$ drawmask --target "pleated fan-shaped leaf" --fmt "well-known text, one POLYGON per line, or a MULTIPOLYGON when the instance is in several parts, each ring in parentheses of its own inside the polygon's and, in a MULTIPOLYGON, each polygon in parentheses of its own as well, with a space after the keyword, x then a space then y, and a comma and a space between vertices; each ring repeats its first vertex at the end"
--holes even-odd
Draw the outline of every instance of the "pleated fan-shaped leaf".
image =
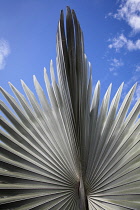
POLYGON ((63 10, 61 13, 56 36, 57 41, 56 45, 57 53, 56 63, 57 67, 57 76, 54 72, 53 61, 50 62, 50 72, 51 78, 50 80, 46 69, 44 69, 44 79, 48 97, 34 75, 33 80, 38 99, 25 83, 21 81, 25 95, 21 94, 10 82, 9 84, 15 96, 12 96, 1 87, 1 92, 9 103, 11 108, 1 101, 1 110, 7 118, 1 117, 1 124, 3 128, 1 131, 0 152, 0 209, 16 209, 25 210, 29 209, 50 210, 66 209, 71 210, 126 210, 140 210, 140 121, 139 117, 140 111, 140 101, 139 99, 129 112, 129 108, 136 88, 136 84, 132 87, 125 97, 120 106, 120 100, 123 87, 123 82, 110 102, 110 98, 112 83, 108 88, 102 100, 100 98, 100 81, 96 85, 92 97, 92 74, 91 65, 88 61, 84 51, 84 47, 83 34, 74 11, 67 7, 66 22, 66 27, 65 29, 63 10))

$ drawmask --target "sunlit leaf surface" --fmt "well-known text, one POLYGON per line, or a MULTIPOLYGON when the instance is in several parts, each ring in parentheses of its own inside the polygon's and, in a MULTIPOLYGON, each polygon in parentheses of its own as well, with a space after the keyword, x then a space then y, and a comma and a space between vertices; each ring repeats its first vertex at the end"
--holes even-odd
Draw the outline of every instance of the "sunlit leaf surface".
POLYGON ((57 33, 57 75, 55 75, 52 60, 50 66, 51 81, 49 80, 46 69, 44 69, 44 78, 48 95, 48 98, 34 75, 33 79, 38 98, 35 97, 34 94, 23 81, 21 81, 26 97, 19 92, 11 83, 10 86, 16 97, 14 98, 1 87, 1 91, 13 109, 10 109, 1 101, 1 108, 6 118, 1 117, 1 122, 3 129, 1 130, 0 153, 0 209, 19 209, 56 210, 60 209, 67 210, 89 209, 98 210, 102 209, 107 210, 118 210, 131 209, 136 210, 140 209, 140 120, 138 116, 140 112, 140 101, 137 101, 132 109, 128 114, 128 111, 136 86, 135 84, 125 97, 121 105, 119 103, 123 86, 123 83, 119 88, 111 102, 110 97, 112 85, 109 86, 100 105, 100 82, 97 83, 92 97, 92 76, 91 67, 84 52, 84 48, 83 35, 78 21, 74 12, 67 8, 66 23, 66 29, 65 31, 63 12, 61 12, 57 33))

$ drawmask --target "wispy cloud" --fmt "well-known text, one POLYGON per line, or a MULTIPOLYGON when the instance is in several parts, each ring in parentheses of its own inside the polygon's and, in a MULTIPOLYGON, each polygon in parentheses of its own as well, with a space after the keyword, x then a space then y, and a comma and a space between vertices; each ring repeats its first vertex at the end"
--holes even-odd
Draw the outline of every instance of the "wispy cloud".
POLYGON ((112 39, 107 40, 110 42, 112 42, 107 46, 111 49, 114 48, 117 52, 122 48, 124 48, 130 51, 139 50, 140 50, 140 39, 136 40, 137 41, 133 41, 129 39, 128 39, 123 35, 125 34, 120 34, 120 35, 112 39))
POLYGON ((0 70, 3 69, 4 69, 6 62, 5 64, 5 59, 10 53, 10 49, 9 45, 7 41, 3 39, 0 39, 0 70))
POLYGON ((111 61, 109 70, 113 73, 114 76, 117 76, 118 75, 116 71, 119 70, 117 69, 124 65, 125 64, 121 61, 123 60, 119 60, 115 58, 114 58, 109 61, 111 61))
POLYGON ((121 20, 121 19, 125 20, 135 33, 140 32, 140 0, 122 0, 119 8, 117 11, 117 13, 113 15, 116 18, 121 20))
POLYGON ((136 102, 140 97, 140 75, 138 71, 140 70, 140 66, 136 66, 135 70, 133 72, 133 76, 127 81, 126 82, 124 85, 124 97, 126 94, 133 85, 137 82, 137 87, 133 98, 133 102, 136 102))
POLYGON ((138 76, 134 74, 124 85, 124 90, 126 91, 131 88, 132 85, 139 81, 139 76, 138 76))
POLYGON ((113 60, 112 58, 111 66, 115 67, 119 67, 124 65, 122 61, 115 58, 113 60))
MULTIPOLYGON (((115 14, 109 13, 108 12, 108 17, 110 16, 115 18, 119 20, 124 20, 132 29, 133 35, 137 33, 140 33, 140 0, 122 0, 118 2, 121 2, 119 8, 115 14)), ((110 49, 115 48, 117 52, 122 48, 124 48, 128 50, 129 51, 140 50, 140 39, 134 40, 131 39, 126 37, 125 35, 121 33, 120 35, 113 38, 114 39, 109 39, 110 43, 108 46, 110 49)))
POLYGON ((136 70, 136 72, 140 72, 140 65, 137 65, 136 68, 135 72, 136 70))

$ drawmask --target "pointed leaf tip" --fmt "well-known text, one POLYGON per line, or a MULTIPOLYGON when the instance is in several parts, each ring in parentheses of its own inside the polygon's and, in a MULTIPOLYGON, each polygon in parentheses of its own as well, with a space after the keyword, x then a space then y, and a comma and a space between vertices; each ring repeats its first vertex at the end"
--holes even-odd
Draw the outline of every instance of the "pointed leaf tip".
POLYGON ((33 76, 33 80, 36 80, 36 76, 34 74, 33 76))
POLYGON ((12 83, 10 82, 8 82, 9 86, 12 86, 12 83))

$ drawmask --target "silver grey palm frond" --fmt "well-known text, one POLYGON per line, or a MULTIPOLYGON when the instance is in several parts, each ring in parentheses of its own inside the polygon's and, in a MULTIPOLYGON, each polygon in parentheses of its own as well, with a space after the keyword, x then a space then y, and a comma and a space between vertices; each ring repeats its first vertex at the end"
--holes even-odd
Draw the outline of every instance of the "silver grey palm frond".
POLYGON ((35 76, 33 78, 35 87, 40 103, 31 91, 22 80, 21 83, 28 100, 10 83, 10 86, 18 101, 2 88, 1 91, 13 109, 14 112, 1 101, 1 108, 6 117, 1 119, 2 125, 0 147, 0 209, 18 209, 22 210, 32 209, 47 210, 51 209, 76 210, 80 209, 99 210, 118 210, 131 209, 136 210, 140 209, 140 120, 138 116, 140 112, 140 99, 128 114, 128 111, 136 86, 134 85, 123 100, 122 104, 118 110, 123 84, 120 86, 113 99, 110 104, 111 84, 106 92, 99 109, 100 93, 100 81, 96 86, 92 97, 92 81, 91 66, 84 53, 84 45, 82 32, 74 11, 67 7, 66 24, 66 30, 65 32, 63 12, 61 12, 57 35, 57 71, 58 83, 54 70, 52 60, 50 64, 51 84, 46 71, 44 68, 44 78, 49 99, 47 99, 40 85, 35 76))

